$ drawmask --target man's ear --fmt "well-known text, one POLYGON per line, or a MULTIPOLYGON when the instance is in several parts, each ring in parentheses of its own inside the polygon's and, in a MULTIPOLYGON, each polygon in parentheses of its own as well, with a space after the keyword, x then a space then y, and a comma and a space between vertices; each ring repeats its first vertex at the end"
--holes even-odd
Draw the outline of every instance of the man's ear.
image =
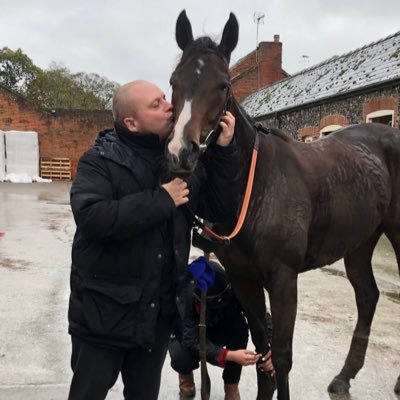
POLYGON ((135 118, 131 117, 127 117, 123 119, 123 121, 128 130, 132 132, 138 132, 138 124, 135 118))

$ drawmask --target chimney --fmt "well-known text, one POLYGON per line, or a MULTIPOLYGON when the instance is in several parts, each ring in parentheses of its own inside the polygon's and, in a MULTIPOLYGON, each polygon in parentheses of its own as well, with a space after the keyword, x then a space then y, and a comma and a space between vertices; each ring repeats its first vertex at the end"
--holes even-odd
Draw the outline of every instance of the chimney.
POLYGON ((258 63, 258 69, 259 67, 258 76, 258 83, 259 87, 263 87, 271 84, 283 78, 282 65, 282 43, 278 40, 280 40, 280 36, 276 33, 273 37, 273 41, 269 42, 261 42, 259 46, 258 63))
POLYGON ((268 86, 286 77, 282 68, 282 44, 280 41, 280 35, 275 34, 272 41, 266 42, 262 41, 258 43, 257 49, 248 54, 230 69, 232 80, 234 94, 237 100, 241 101, 247 96, 262 87, 268 86))

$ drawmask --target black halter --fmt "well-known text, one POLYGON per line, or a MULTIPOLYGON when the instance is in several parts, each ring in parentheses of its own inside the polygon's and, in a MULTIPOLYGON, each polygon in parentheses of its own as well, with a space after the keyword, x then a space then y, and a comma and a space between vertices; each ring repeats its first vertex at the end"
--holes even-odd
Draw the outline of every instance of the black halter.
POLYGON ((226 92, 226 96, 222 110, 220 113, 216 123, 214 127, 208 134, 203 143, 200 144, 200 149, 201 153, 205 152, 207 148, 211 143, 216 141, 221 131, 220 126, 221 117, 226 114, 227 109, 229 108, 232 100, 232 89, 230 81, 227 86, 226 92))

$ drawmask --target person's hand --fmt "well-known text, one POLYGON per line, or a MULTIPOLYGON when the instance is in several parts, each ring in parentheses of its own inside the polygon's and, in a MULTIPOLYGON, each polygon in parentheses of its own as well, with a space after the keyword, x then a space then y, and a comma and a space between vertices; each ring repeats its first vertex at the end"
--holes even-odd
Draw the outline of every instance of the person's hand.
POLYGON ((171 181, 167 183, 162 185, 162 187, 166 190, 173 200, 176 206, 177 207, 186 203, 189 201, 188 194, 189 196, 189 190, 187 187, 187 183, 181 179, 180 178, 176 178, 171 181))
POLYGON ((232 112, 227 111, 226 114, 221 117, 220 124, 222 130, 216 142, 218 145, 223 146, 228 146, 231 142, 234 134, 235 122, 235 117, 230 113, 232 112))
POLYGON ((261 354, 257 354, 257 353, 251 350, 243 349, 239 349, 241 350, 228 350, 228 352, 226 356, 226 360, 231 361, 243 366, 253 365, 261 358, 261 354))
POLYGON ((262 371, 268 372, 272 377, 275 373, 274 367, 272 362, 271 353, 271 349, 265 356, 261 358, 261 363, 259 363, 257 367, 262 371))

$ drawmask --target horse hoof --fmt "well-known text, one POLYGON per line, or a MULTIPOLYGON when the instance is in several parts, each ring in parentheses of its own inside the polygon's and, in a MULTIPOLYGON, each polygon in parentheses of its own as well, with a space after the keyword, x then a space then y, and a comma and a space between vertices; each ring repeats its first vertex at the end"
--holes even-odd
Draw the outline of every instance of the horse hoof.
POLYGON ((350 386, 349 382, 348 382, 337 376, 332 381, 329 385, 328 388, 328 392, 334 394, 340 395, 344 395, 349 393, 350 386))
POLYGON ((397 380, 397 381, 394 387, 394 391, 396 395, 400 395, 400 376, 397 380))

